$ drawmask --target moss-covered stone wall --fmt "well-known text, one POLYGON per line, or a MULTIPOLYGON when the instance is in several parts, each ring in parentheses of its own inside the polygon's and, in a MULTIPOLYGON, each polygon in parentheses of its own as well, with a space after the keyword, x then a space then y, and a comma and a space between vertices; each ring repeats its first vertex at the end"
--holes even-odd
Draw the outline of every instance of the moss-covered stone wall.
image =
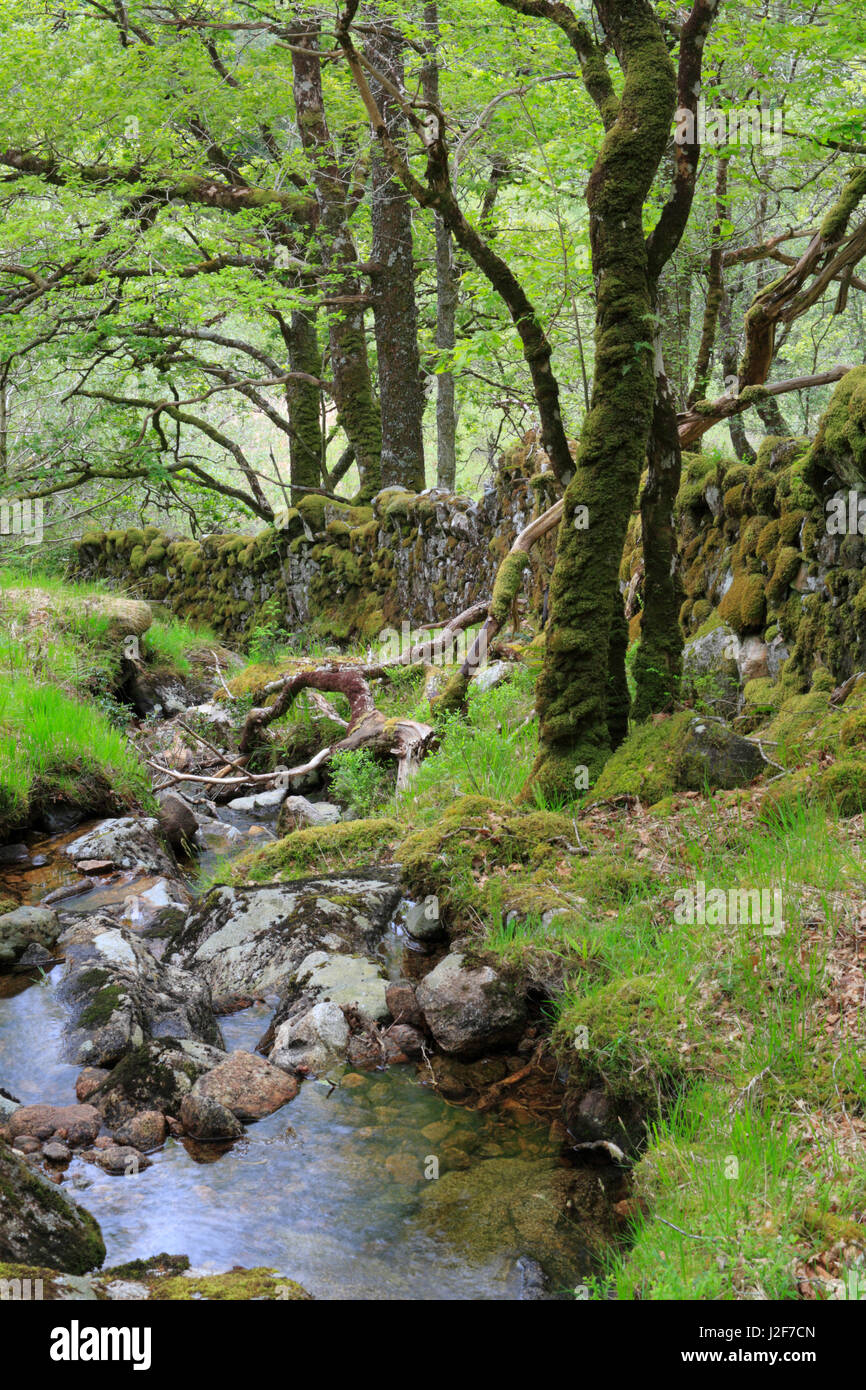
MULTIPOLYGON (((685 454, 676 510, 684 599, 679 618, 686 639, 717 618, 732 626, 739 638, 758 636, 769 642, 779 637, 790 653, 789 675, 797 674, 806 689, 816 666, 825 666, 838 682, 866 666, 866 538, 856 527, 855 511, 861 501, 862 527, 866 531, 866 366, 852 370, 839 382, 814 439, 766 437, 753 464, 719 460, 708 454, 685 454), (851 512, 855 530, 839 530, 839 516, 851 512)), ((631 637, 638 636, 641 559, 640 516, 632 523, 622 565, 620 582, 634 604, 631 637)))
MULTIPOLYGON (((498 566, 518 531, 550 503, 549 472, 532 433, 503 453, 495 478, 478 501, 436 490, 414 495, 394 488, 381 491, 368 506, 353 506, 311 493, 277 519, 278 524, 251 535, 212 535, 197 541, 150 527, 85 533, 78 547, 78 571, 81 577, 118 579, 138 596, 166 603, 177 615, 208 625, 230 638, 242 637, 266 619, 290 631, 304 629, 335 640, 376 637, 384 628, 440 621, 491 595, 498 566)), ((530 602, 539 606, 552 555, 540 546, 522 590, 530 602)))

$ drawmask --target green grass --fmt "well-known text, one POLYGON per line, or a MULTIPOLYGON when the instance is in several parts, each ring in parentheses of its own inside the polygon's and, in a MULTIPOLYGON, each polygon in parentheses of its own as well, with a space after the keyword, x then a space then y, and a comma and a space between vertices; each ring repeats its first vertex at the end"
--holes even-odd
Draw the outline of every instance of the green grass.
POLYGON ((142 637, 141 644, 142 654, 145 660, 156 667, 168 667, 181 674, 187 674, 191 669, 189 654, 220 645, 220 638, 206 627, 193 627, 179 619, 173 617, 167 620, 156 619, 142 637))
MULTIPOLYGON (((95 607, 86 612, 79 601, 117 594, 102 584, 68 584, 55 574, 37 574, 29 578, 14 570, 0 569, 0 600, 4 606, 0 633, 0 834, 27 823, 29 818, 56 801, 74 803, 90 813, 153 806, 150 775, 123 730, 132 714, 118 699, 123 653, 115 619, 95 607), (7 597, 12 589, 23 590, 21 599, 7 597)), ((188 655, 216 641, 212 634, 171 619, 155 621, 142 640, 142 656, 153 664, 182 672, 189 669, 188 655)))
POLYGON ((477 795, 513 803, 525 783, 529 767, 537 750, 537 724, 533 716, 534 675, 529 671, 518 666, 511 678, 487 692, 470 694, 467 719, 454 714, 444 716, 439 723, 439 747, 424 760, 405 795, 395 798, 393 810, 423 824, 433 823, 457 797, 477 795))
POLYGON ((60 798, 95 811, 111 801, 118 806, 151 805, 150 777, 126 738, 100 709, 71 697, 57 686, 38 683, 23 675, 4 683, 0 697, 0 829, 25 823, 33 808, 60 798))

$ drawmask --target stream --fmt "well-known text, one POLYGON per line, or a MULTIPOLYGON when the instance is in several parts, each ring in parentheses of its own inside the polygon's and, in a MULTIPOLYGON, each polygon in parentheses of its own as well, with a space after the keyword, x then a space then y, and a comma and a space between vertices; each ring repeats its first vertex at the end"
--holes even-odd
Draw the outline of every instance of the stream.
MULTIPOLYGON (((494 1159, 498 1197, 522 1201, 532 1165, 561 1165, 562 1139, 519 1109, 479 1113, 446 1103, 410 1064, 373 1072, 353 1072, 346 1066, 323 1080, 305 1080, 294 1102, 255 1124, 235 1144, 202 1144, 170 1137, 140 1173, 115 1177, 76 1156, 63 1174, 64 1187, 99 1220, 107 1249, 107 1266, 164 1252, 187 1255, 195 1271, 217 1273, 235 1266, 271 1266, 318 1297, 344 1299, 517 1299, 527 1274, 513 1225, 485 1235, 479 1247, 450 1222, 440 1231, 424 1171, 428 1156, 448 1153, 446 1212, 472 1202, 472 1179, 494 1159)), ((61 1060, 61 1034, 68 1013, 54 992, 64 970, 61 962, 40 977, 0 975, 0 1085, 24 1103, 72 1104, 80 1066, 61 1060)), ((75 877, 58 854, 71 835, 30 841, 28 848, 47 862, 24 875, 19 865, 0 868, 0 882, 31 903, 75 877)), ((267 1026, 275 1000, 221 1018, 226 1049, 252 1051, 267 1026)), ((393 923, 380 952, 388 974, 397 977, 407 941, 393 923)), ((570 1288, 590 1263, 579 1241, 570 1232, 563 1237, 570 1288)), ((260 837, 274 833, 267 820, 222 813, 242 832, 232 852, 250 847, 250 825, 260 837)), ((93 912, 113 890, 98 890, 60 903, 63 911, 93 912)), ((563 1292, 562 1262, 550 1293, 563 1292)), ((217 856, 205 851, 203 868, 217 856)))

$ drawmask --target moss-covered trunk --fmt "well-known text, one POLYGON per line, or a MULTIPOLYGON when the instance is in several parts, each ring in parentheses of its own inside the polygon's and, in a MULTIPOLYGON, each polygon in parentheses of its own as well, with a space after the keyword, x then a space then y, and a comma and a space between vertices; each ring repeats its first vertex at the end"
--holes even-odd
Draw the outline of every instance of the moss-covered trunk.
POLYGON ((291 488, 319 488, 322 484, 323 437, 320 403, 320 388, 313 383, 321 378, 322 362, 315 319, 304 311, 296 310, 292 315, 288 343, 290 371, 302 374, 287 384, 287 400, 291 430, 290 443, 291 488))
POLYGON ((353 449, 360 476, 360 495, 366 499, 380 490, 382 437, 380 409, 374 394, 368 358, 364 319, 364 298, 360 284, 357 253, 349 222, 353 181, 337 156, 325 115, 319 48, 319 22, 312 19, 297 21, 292 53, 294 98, 302 144, 309 160, 319 208, 319 252, 323 264, 330 273, 327 306, 332 381, 339 420, 353 449))
POLYGON ((601 0, 599 11, 626 77, 616 117, 607 131, 587 188, 593 268, 597 287, 595 377, 591 407, 582 429, 574 477, 567 487, 550 592, 551 615, 544 666, 538 689, 541 747, 529 785, 551 794, 573 793, 576 768, 586 767, 593 779, 610 752, 609 714, 616 729, 622 728, 622 680, 610 691, 610 646, 621 646, 622 602, 618 585, 618 573, 629 519, 636 497, 653 415, 656 382, 650 345, 653 298, 642 219, 642 208, 669 137, 676 99, 676 75, 655 15, 645 0, 601 0))
MULTIPOLYGON (((382 431, 382 484, 420 492, 425 486, 423 420, 426 403, 418 339, 418 313, 415 288, 416 277, 410 196, 393 174, 381 149, 374 147, 372 159, 372 259, 376 269, 371 281, 377 352, 382 431)), ((376 24, 367 45, 367 53, 374 66, 400 90, 405 80, 401 35, 392 25, 382 22, 376 24)), ((394 142, 405 145, 405 121, 396 102, 373 80, 372 86, 394 142)))
POLYGON ((682 593, 677 566, 677 547, 674 512, 681 474, 681 457, 675 405, 660 356, 656 370, 656 389, 647 455, 648 469, 640 504, 644 557, 644 604, 640 641, 633 668, 636 690, 632 713, 638 721, 653 713, 669 710, 679 693, 682 664, 682 639, 679 621, 682 593))

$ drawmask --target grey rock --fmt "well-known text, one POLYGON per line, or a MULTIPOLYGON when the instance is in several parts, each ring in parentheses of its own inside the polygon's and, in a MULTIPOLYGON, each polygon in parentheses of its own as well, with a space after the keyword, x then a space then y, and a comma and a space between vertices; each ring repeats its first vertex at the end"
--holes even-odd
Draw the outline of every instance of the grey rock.
POLYGON ((105 1257, 105 1247, 98 1225, 91 1215, 76 1205, 54 1184, 44 1180, 6 1146, 0 1142, 0 1260, 47 1267, 80 1275, 101 1264, 105 1257))
POLYGON ((350 1037, 350 1031, 343 1012, 335 1002, 320 1001, 294 1019, 288 1019, 277 1026, 269 1059, 276 1065, 290 1070, 303 1069, 315 1073, 324 1072, 329 1066, 344 1061, 350 1037))
POLYGON ((491 663, 478 672, 471 683, 474 691, 483 693, 492 689, 510 677, 514 669, 513 663, 504 661, 497 661, 491 663))
POLYGON ((395 875, 384 871, 380 874, 337 874, 259 887, 216 887, 199 901, 165 954, 167 960, 208 980, 216 996, 235 993, 260 994, 289 981, 309 952, 323 948, 349 954, 377 947, 400 895, 395 875))
POLYGON ((522 990, 488 965, 469 966, 461 953, 450 953, 416 987, 416 997, 431 1033, 443 1051, 465 1057, 477 1056, 486 1050, 504 1046, 517 1040, 525 1026, 526 1010, 522 990))
POLYGON ((699 790, 705 787, 729 789, 747 785, 769 766, 757 745, 734 733, 723 724, 714 720, 695 718, 691 723, 681 748, 679 759, 679 780, 682 787, 699 790))
POLYGON ((286 789, 278 787, 270 790, 230 800, 228 804, 231 809, 239 812, 248 813, 263 810, 268 810, 280 806, 285 799, 287 794, 286 789))
POLYGON ((65 1029, 64 1049, 66 1057, 82 1065, 108 1067, 150 1037, 192 1038, 222 1048, 223 1038, 214 1013, 209 985, 205 980, 156 959, 139 936, 97 916, 66 935, 66 966, 58 993, 73 1011, 73 1020, 65 1029))
POLYGON ((683 654, 683 693, 688 697, 697 699, 711 707, 714 713, 729 717, 737 714, 740 703, 740 672, 736 661, 740 646, 735 634, 727 625, 722 624, 703 636, 685 643, 683 654))
POLYGON ((0 917, 0 971, 10 969, 24 954, 33 943, 47 949, 53 947, 60 933, 61 927, 56 913, 47 908, 22 906, 0 917))
POLYGON ((373 1021, 381 1021, 388 1017, 387 982, 380 967, 364 957, 319 951, 310 953, 299 966, 294 982, 301 990, 315 994, 339 1005, 351 1006, 373 1021))
POLYGON ((405 921, 405 930, 414 939, 420 941, 434 941, 442 938, 445 932, 440 919, 438 900, 435 896, 430 896, 423 901, 411 905, 407 911, 405 921))
POLYGON ((159 821, 154 818, 124 817, 104 821, 66 847, 65 854, 74 861, 110 861, 116 868, 130 870, 137 869, 145 873, 171 877, 177 874, 177 868, 161 841, 159 821))
POLYGON ((294 830, 314 826, 321 826, 336 823, 341 819, 340 807, 328 802, 312 802, 302 796, 292 795, 286 797, 281 808, 277 826, 278 834, 283 836, 294 830))

